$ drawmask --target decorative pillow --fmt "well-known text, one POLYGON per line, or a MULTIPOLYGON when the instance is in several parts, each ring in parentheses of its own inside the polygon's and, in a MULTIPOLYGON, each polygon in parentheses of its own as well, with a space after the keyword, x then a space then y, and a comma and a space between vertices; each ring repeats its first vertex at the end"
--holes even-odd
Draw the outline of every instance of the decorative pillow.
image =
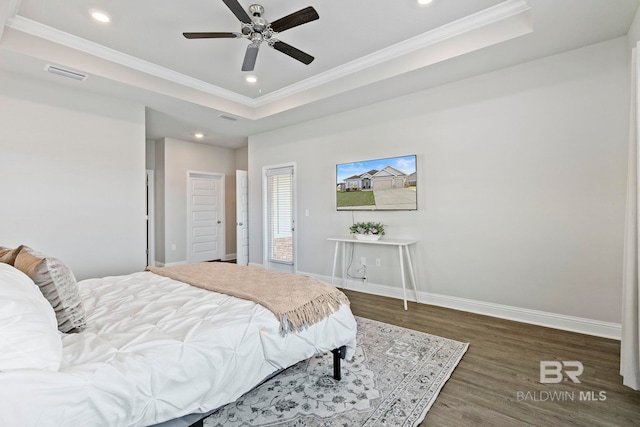
POLYGON ((59 330, 66 333, 79 332, 85 328, 85 312, 80 298, 76 280, 72 272, 66 265, 56 258, 47 257, 24 245, 17 256, 14 265, 32 279, 52 306, 56 314, 59 330))
POLYGON ((62 345, 54 310, 31 279, 17 269, 5 263, 0 263, 0 371, 7 371, 19 369, 40 369, 54 371, 59 369, 62 359, 62 345))
POLYGON ((17 254, 19 253, 22 248, 22 246, 19 247, 15 249, 12 249, 0 246, 0 262, 9 264, 10 265, 14 265, 17 254))

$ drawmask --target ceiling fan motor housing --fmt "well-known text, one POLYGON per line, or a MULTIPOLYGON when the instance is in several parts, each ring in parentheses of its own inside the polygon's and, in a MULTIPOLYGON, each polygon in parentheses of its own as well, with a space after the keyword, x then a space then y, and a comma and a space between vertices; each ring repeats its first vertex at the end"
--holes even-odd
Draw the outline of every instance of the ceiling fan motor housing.
POLYGON ((260 16, 265 12, 263 6, 256 4, 254 4, 249 7, 249 11, 252 16, 253 26, 253 30, 257 32, 261 32, 265 30, 269 24, 265 19, 260 16))

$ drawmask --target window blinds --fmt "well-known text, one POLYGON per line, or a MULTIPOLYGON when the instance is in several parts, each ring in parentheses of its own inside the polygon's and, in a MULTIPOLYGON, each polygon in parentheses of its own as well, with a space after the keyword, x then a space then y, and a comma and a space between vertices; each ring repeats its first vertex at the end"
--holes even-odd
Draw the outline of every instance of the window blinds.
POLYGON ((269 261, 293 265, 293 262, 293 168, 291 167, 286 167, 267 170, 267 225, 268 253, 269 261))

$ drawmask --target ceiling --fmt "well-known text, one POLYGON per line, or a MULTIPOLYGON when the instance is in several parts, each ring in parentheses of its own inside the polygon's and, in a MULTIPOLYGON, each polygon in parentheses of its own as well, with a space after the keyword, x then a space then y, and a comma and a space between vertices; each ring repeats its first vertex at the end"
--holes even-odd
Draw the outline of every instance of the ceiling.
MULTIPOLYGON (((0 69, 128 99, 147 106, 147 139, 167 137, 235 148, 245 146, 249 135, 343 111, 501 68, 625 35, 640 4, 640 0, 439 0, 423 7, 414 0, 370 0, 366 2, 323 0, 313 4, 279 0, 260 3, 266 8, 263 17, 271 22, 312 4, 321 18, 277 34, 278 39, 316 57, 308 66, 262 44, 253 73, 240 71, 248 39, 185 39, 181 33, 207 31, 240 32, 240 22, 222 0, 144 0, 124 2, 101 0, 10 0, 0 15, 0 69), (46 63, 90 75, 84 82, 44 72, 46 63), (106 24, 94 21, 88 12, 93 9, 105 11, 112 19, 106 24), (244 79, 249 74, 258 78, 252 85, 244 79), (205 135, 200 139, 194 138, 197 131, 205 135)), ((238 0, 246 10, 252 1, 238 0)))

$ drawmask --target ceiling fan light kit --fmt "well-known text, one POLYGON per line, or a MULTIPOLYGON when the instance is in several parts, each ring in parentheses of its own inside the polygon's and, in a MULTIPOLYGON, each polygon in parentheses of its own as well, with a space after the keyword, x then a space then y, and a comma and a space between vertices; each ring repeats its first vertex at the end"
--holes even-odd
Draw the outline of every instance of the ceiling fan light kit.
POLYGON ((319 19, 317 11, 312 7, 305 8, 281 18, 271 23, 262 17, 264 10, 263 6, 254 3, 248 8, 249 14, 243 8, 237 0, 222 0, 225 4, 241 22, 241 32, 186 32, 182 34, 188 39, 223 38, 246 38, 251 42, 247 48, 242 66, 242 71, 253 71, 254 69, 260 45, 264 42, 269 46, 307 65, 313 61, 314 57, 273 37, 277 34, 297 26, 319 19))

